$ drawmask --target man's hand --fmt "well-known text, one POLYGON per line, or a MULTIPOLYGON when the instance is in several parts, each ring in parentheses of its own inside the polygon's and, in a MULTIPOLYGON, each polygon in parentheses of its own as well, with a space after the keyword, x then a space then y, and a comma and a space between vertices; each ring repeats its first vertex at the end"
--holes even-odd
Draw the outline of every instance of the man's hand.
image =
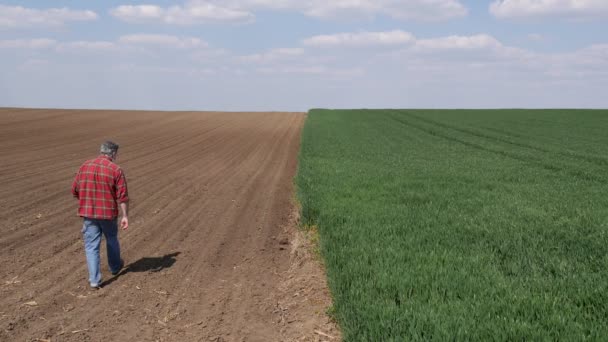
POLYGON ((120 228, 123 230, 127 230, 129 226, 128 217, 124 216, 123 216, 120 223, 120 228))

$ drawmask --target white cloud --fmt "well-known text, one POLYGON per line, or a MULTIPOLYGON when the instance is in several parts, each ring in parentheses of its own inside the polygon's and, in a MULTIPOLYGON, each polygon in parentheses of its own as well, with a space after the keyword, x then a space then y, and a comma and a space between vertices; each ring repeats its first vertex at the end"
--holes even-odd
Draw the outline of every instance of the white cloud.
POLYGON ((273 49, 262 53, 253 54, 240 57, 239 60, 244 62, 263 63, 273 63, 278 61, 296 57, 298 57, 304 54, 304 49, 300 48, 279 48, 273 49))
POLYGON ((336 0, 332 1, 322 0, 235 0, 234 2, 242 4, 244 6, 256 6, 261 8, 280 9, 288 9, 297 10, 311 17, 326 18, 343 17, 344 15, 369 16, 384 15, 400 19, 427 20, 436 21, 465 16, 468 10, 457 0, 336 0))
POLYGON ((113 16, 121 20, 129 22, 141 22, 160 21, 167 24, 184 25, 190 25, 217 22, 247 22, 253 20, 253 14, 243 10, 221 6, 208 2, 192 1, 183 6, 177 5, 164 8, 154 5, 124 5, 114 8, 110 12, 113 16))
POLYGON ((196 53, 204 53, 208 56, 219 56, 226 53, 222 50, 214 49, 210 49, 207 43, 199 38, 191 37, 181 37, 169 35, 157 34, 133 34, 119 37, 116 41, 69 41, 59 42, 48 38, 26 39, 0 40, 0 49, 9 50, 30 50, 51 49, 57 52, 112 52, 131 53, 144 52, 149 54, 154 51, 146 48, 159 47, 165 49, 188 49, 196 53))
POLYGON ((534 17, 561 17, 575 19, 598 17, 608 17, 608 1, 604 0, 498 0, 490 4, 489 10, 495 16, 501 18, 534 17))
POLYGON ((258 68, 254 71, 265 74, 277 75, 278 74, 289 74, 312 75, 333 78, 348 78, 359 77, 365 74, 365 71, 361 68, 344 68, 313 65, 305 65, 301 66, 291 66, 269 67, 258 68))
POLYGON ((0 49, 43 49, 50 48, 54 47, 57 43, 55 40, 43 38, 37 39, 27 39, 5 40, 0 40, 0 49))
MULTIPOLYGON (((500 51, 504 53, 513 53, 518 49, 505 46, 493 36, 484 33, 467 36, 456 35, 426 39, 418 39, 411 33, 399 30, 394 31, 374 32, 341 33, 315 36, 303 40, 302 44, 307 47, 357 48, 366 48, 374 52, 379 47, 388 47, 399 48, 397 55, 404 51, 413 52, 424 52, 435 51, 439 53, 446 50, 460 50, 464 51, 473 50, 477 50, 500 51)), ((390 55, 395 53, 389 52, 387 53, 381 52, 380 55, 390 55)))
POLYGON ((498 40, 491 36, 486 34, 476 34, 478 35, 466 36, 461 36, 455 35, 439 38, 416 40, 415 47, 419 49, 440 50, 447 50, 456 49, 460 50, 477 49, 485 49, 489 48, 492 49, 504 47, 498 40))
POLYGON ((203 48, 208 46, 207 43, 198 38, 190 37, 179 37, 170 35, 158 34, 134 34, 130 35, 125 35, 120 37, 118 41, 123 44, 154 46, 166 46, 185 49, 196 48, 203 48))
POLYGON ((177 66, 173 65, 169 66, 150 66, 138 64, 121 64, 111 67, 113 71, 133 73, 134 72, 146 74, 172 74, 184 76, 197 76, 210 75, 215 73, 215 70, 210 68, 199 68, 186 66, 186 67, 177 66))
POLYGON ((436 21, 449 19, 457 17, 462 17, 467 14, 467 10, 458 0, 346 0, 328 1, 320 0, 301 1, 303 8, 305 14, 310 16, 324 18, 338 17, 349 13, 369 16, 384 15, 399 19, 410 20, 436 21))
POLYGON ((291 67, 286 67, 272 68, 268 67, 255 69, 259 72, 273 74, 277 73, 298 74, 323 74, 329 71, 327 67, 321 66, 295 66, 291 67))
POLYGON ((482 33, 468 36, 460 36, 456 35, 434 38, 417 40, 415 44, 408 48, 396 52, 393 56, 393 58, 406 60, 411 59, 421 59, 421 64, 426 66, 431 65, 441 65, 448 64, 450 68, 454 68, 454 65, 461 65, 478 69, 481 67, 497 67, 502 64, 505 68, 516 65, 521 68, 527 68, 538 61, 538 54, 531 51, 516 47, 508 46, 504 44, 494 37, 488 34, 482 33))
POLYGON ((17 6, 12 6, 0 5, 0 28, 10 29, 44 27, 60 27, 71 21, 89 21, 97 19, 97 14, 89 10, 73 10, 66 8, 36 9, 17 6))
POLYGON ((259 10, 289 11, 298 12, 308 16, 318 18, 373 17, 382 15, 404 20, 440 21, 467 15, 467 8, 457 0, 311 0, 191 0, 182 5, 163 7, 155 5, 124 5, 114 8, 110 12, 113 16, 128 22, 142 22, 159 21, 169 24, 187 25, 214 22, 251 22, 254 17, 254 11, 259 10))
POLYGON ((123 5, 118 7, 111 10, 110 13, 114 16, 120 19, 127 21, 136 21, 145 20, 162 19, 165 11, 160 6, 152 5, 138 5, 134 6, 130 5, 123 5))
POLYGON ((397 46, 411 43, 415 41, 415 37, 411 33, 399 30, 393 30, 395 31, 375 32, 341 33, 335 34, 314 36, 306 39, 302 42, 305 46, 318 47, 354 47, 387 46, 397 46))
POLYGON ((76 41, 72 42, 61 43, 57 47, 57 51, 110 51, 118 49, 118 47, 115 43, 107 41, 76 41))
POLYGON ((601 66, 601 68, 604 73, 608 72, 608 44, 596 44, 573 52, 556 55, 559 58, 553 58, 551 63, 555 65, 558 64, 564 67, 569 67, 567 68, 575 67, 584 68, 585 70, 594 69, 598 69, 595 67, 601 66))

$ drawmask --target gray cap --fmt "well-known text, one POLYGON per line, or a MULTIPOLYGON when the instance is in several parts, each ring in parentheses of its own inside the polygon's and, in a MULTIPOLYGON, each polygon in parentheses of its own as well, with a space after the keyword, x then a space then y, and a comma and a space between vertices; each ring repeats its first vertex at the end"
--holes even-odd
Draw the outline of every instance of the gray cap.
POLYGON ((106 141, 101 144, 100 151, 101 154, 110 155, 114 154, 118 151, 119 145, 111 141, 106 141))

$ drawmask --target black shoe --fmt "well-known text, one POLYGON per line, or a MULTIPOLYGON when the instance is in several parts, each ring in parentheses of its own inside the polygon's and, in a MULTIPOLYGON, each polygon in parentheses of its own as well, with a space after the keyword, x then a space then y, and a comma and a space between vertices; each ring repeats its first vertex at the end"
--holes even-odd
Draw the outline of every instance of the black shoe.
POLYGON ((111 273, 114 277, 115 276, 120 273, 120 272, 123 268, 124 266, 124 260, 121 259, 121 261, 119 269, 111 273))

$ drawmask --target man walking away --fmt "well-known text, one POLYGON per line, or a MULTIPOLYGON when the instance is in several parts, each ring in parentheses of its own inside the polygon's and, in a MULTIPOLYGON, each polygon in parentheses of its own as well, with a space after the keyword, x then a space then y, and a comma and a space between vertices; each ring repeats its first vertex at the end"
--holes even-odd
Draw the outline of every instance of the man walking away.
POLYGON ((105 235, 109 268, 112 275, 117 275, 124 266, 124 263, 120 256, 117 219, 119 205, 122 212, 120 227, 125 231, 128 227, 128 194, 126 178, 121 168, 115 163, 119 146, 115 142, 107 141, 101 145, 100 154, 97 158, 84 162, 78 171, 72 185, 72 195, 79 200, 78 215, 82 217, 84 221, 82 231, 89 274, 89 280, 91 288, 100 288, 102 280, 100 268, 100 256, 101 234, 105 235))

